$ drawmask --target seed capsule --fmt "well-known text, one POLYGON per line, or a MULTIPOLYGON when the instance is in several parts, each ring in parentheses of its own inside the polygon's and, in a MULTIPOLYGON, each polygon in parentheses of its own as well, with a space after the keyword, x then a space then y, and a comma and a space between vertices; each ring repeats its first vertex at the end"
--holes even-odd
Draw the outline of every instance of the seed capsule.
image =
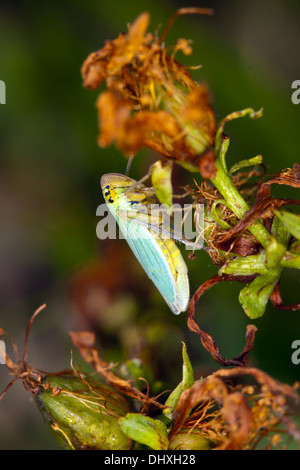
POLYGON ((35 398, 38 405, 58 442, 63 448, 77 450, 127 450, 130 446, 130 441, 121 430, 118 424, 118 418, 125 415, 129 410, 128 405, 124 398, 111 387, 89 378, 80 379, 79 377, 68 375, 48 376, 44 389, 35 398))
POLYGON ((210 450, 213 446, 213 442, 196 429, 182 428, 171 440, 169 444, 169 450, 210 450))

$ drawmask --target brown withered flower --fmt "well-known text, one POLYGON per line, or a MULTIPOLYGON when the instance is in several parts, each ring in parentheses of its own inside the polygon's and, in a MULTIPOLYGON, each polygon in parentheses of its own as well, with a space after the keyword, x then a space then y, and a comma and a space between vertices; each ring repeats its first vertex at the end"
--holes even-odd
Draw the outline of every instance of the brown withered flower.
POLYGON ((83 64, 81 70, 85 88, 95 90, 104 79, 107 89, 99 95, 96 105, 98 111, 100 131, 98 142, 102 148, 114 143, 126 155, 134 154, 141 148, 145 146, 167 157, 180 161, 196 163, 196 158, 205 153, 213 153, 209 150, 213 147, 216 128, 215 116, 210 104, 209 90, 206 86, 195 82, 186 68, 177 62, 174 57, 178 49, 187 55, 191 54, 191 47, 189 41, 180 38, 169 55, 161 39, 147 31, 150 18, 146 12, 140 15, 128 29, 128 33, 122 33, 115 39, 107 42, 103 48, 90 54, 83 64))
MULTIPOLYGON (((286 449, 287 436, 300 444, 300 432, 291 417, 291 410, 299 401, 296 384, 292 387, 276 380, 261 370, 253 367, 236 367, 231 369, 220 369, 207 377, 195 383, 181 394, 175 409, 173 426, 170 435, 170 441, 183 442, 182 429, 184 429, 186 436, 191 435, 196 431, 209 441, 212 448, 218 450, 247 450, 270 449, 286 449), (181 439, 176 438, 177 434, 181 439)), ((178 445, 177 449, 183 448, 178 445)))

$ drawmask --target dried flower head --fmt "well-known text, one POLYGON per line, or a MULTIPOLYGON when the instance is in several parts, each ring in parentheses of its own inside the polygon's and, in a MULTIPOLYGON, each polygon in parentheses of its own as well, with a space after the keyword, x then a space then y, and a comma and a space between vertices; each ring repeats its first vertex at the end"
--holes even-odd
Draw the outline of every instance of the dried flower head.
MULTIPOLYGON (((288 435, 294 438, 300 445, 300 433, 295 424, 290 418, 291 408, 291 403, 298 400, 296 387, 291 387, 277 381, 261 370, 250 367, 237 367, 232 369, 220 369, 213 374, 197 382, 191 387, 182 393, 177 404, 174 415, 175 419, 172 429, 170 442, 179 441, 178 436, 185 429, 185 437, 197 433, 202 436, 202 440, 210 441, 211 448, 225 450, 252 450, 260 448, 284 448, 287 440, 282 437, 288 435)), ((184 435, 180 440, 184 442, 184 435)))
POLYGON ((81 69, 85 88, 96 89, 104 79, 107 89, 99 95, 97 102, 100 126, 99 145, 105 147, 114 142, 127 155, 133 154, 142 147, 146 146, 167 157, 187 162, 193 161, 213 146, 216 127, 215 116, 211 107, 208 88, 195 82, 186 68, 175 60, 175 55, 178 50, 189 56, 192 51, 190 42, 184 39, 179 39, 170 55, 161 40, 147 31, 150 17, 148 13, 142 13, 129 28, 127 33, 122 33, 115 39, 107 42, 101 50, 91 53, 85 61, 81 69))

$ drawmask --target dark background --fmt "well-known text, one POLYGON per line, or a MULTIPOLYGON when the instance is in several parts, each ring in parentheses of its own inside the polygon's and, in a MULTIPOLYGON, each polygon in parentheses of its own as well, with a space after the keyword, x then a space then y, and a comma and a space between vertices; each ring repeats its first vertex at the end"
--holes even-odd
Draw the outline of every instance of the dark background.
MULTIPOLYGON (((1 221, 0 254, 0 327, 11 333, 22 351, 26 325, 33 311, 44 302, 48 306, 35 321, 30 337, 29 360, 37 367, 51 372, 69 367, 71 345, 68 330, 93 329, 98 332, 100 354, 104 359, 115 362, 139 355, 152 364, 155 379, 164 381, 170 389, 178 384, 181 372, 181 340, 185 341, 198 378, 218 368, 195 335, 186 328, 186 314, 174 317, 141 270, 124 242, 116 240, 110 243, 96 239, 96 207, 103 202, 99 184, 101 175, 108 172, 125 172, 126 161, 114 147, 103 150, 97 146, 97 118, 94 104, 98 93, 83 89, 80 73, 81 64, 90 52, 101 48, 105 40, 114 38, 144 10, 151 14, 150 32, 160 24, 164 25, 175 10, 183 6, 207 6, 216 9, 213 17, 189 16, 178 18, 166 40, 167 45, 174 45, 178 36, 193 40, 193 55, 187 58, 179 54, 177 59, 188 65, 202 64, 203 68, 192 73, 195 79, 209 83, 218 121, 231 112, 247 107, 264 108, 263 118, 253 121, 246 118, 229 124, 226 130, 231 139, 228 157, 230 165, 239 160, 262 154, 269 173, 275 173, 298 162, 300 106, 291 103, 291 83, 300 77, 300 4, 295 0, 226 0, 184 3, 179 1, 153 0, 135 2, 91 0, 37 1, 0 2, 0 79, 6 82, 8 104, 0 106, 0 213, 1 221)), ((258 329, 251 364, 290 384, 299 379, 300 366, 291 363, 291 343, 300 337, 300 312, 277 311, 270 303, 264 316, 255 322, 258 329)), ((245 327, 249 322, 238 301, 239 283, 216 285, 199 301, 197 321, 203 329, 213 335, 223 355, 229 358, 238 354, 244 346, 245 327)), ((18 382, 0 402, 0 449, 56 449, 55 445, 29 395, 18 382)), ((188 262, 192 292, 203 282, 217 272, 206 253, 199 253, 196 260, 188 262)), ((282 293, 286 303, 299 302, 299 272, 286 270, 282 279, 282 293)), ((141 178, 154 158, 150 151, 141 151, 133 163, 131 177, 141 178)), ((1 391, 11 378, 5 366, 0 365, 1 391)), ((281 187, 274 193, 299 198, 296 190, 288 192, 281 187)), ((183 173, 184 182, 192 184, 192 175, 183 173)))

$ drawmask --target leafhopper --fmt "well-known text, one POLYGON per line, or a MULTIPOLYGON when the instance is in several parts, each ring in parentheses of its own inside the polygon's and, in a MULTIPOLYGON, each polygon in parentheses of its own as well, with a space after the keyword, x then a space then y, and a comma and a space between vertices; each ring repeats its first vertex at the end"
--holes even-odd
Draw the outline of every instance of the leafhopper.
POLYGON ((179 248, 175 244, 174 239, 193 246, 194 244, 188 240, 169 223, 166 223, 168 212, 153 210, 152 208, 157 206, 157 200, 153 189, 122 174, 113 173, 102 176, 101 181, 101 187, 108 208, 116 220, 124 237, 148 276, 157 288, 174 314, 178 314, 187 310, 190 293, 189 289, 188 270, 179 248))

